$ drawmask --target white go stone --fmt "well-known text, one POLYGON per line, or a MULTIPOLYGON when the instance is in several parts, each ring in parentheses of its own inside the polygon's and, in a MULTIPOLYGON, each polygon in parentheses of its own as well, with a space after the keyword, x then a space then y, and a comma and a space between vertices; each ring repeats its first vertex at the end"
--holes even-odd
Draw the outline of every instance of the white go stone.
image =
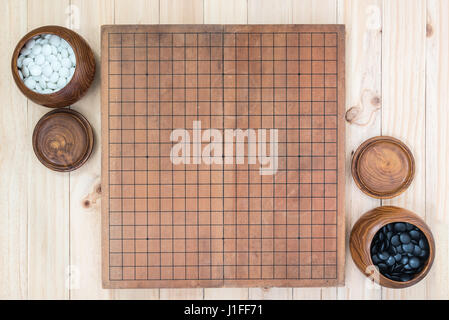
POLYGON ((26 82, 24 82, 27 87, 32 90, 33 89, 34 89, 36 84, 34 80, 35 79, 29 78, 24 81, 26 82))
POLYGON ((35 45, 36 41, 35 39, 32 39, 30 40, 26 43, 25 48, 30 49, 35 45))
POLYGON ((25 58, 24 56, 20 56, 17 60, 17 65, 19 69, 22 68, 24 58, 25 58))
POLYGON ((53 71, 52 67, 49 65, 47 65, 43 67, 43 75, 47 77, 50 77, 52 75, 53 71))
POLYGON ((34 59, 36 60, 34 60, 37 65, 43 65, 46 59, 45 59, 44 55, 41 54, 39 55, 34 59))
POLYGON ((52 54, 48 56, 47 59, 49 63, 54 63, 52 62, 58 61, 56 56, 52 54))
POLYGON ((23 66, 26 66, 24 67, 28 66, 32 61, 33 63, 33 59, 31 58, 27 58, 23 59, 23 66))
POLYGON ((23 55, 26 56, 30 54, 31 52, 31 50, 25 47, 19 52, 23 55))
POLYGON ((70 68, 72 65, 72 63, 70 59, 66 57, 65 59, 64 57, 61 61, 62 66, 68 68, 70 68))
POLYGON ((61 55, 63 58, 67 58, 68 56, 68 51, 64 48, 62 49, 61 50, 61 55))
POLYGON ((45 56, 49 56, 52 52, 52 48, 49 44, 45 44, 44 46, 43 44, 42 51, 42 52, 45 56))
POLYGON ((61 41, 61 38, 55 35, 51 35, 51 37, 49 39, 50 43, 55 46, 57 47, 57 45, 58 47, 61 41))
POLYGON ((42 50, 42 46, 38 44, 34 45, 31 51, 31 52, 34 56, 38 56, 36 55, 40 54, 41 50, 42 50))
POLYGON ((39 76, 42 72, 42 71, 41 67, 37 65, 33 65, 30 69, 30 71, 31 75, 35 76, 39 76))
POLYGON ((51 66, 54 71, 58 71, 61 67, 61 63, 57 60, 55 60, 52 64, 51 62, 51 66))
POLYGON ((25 78, 27 78, 31 75, 30 74, 28 67, 24 66, 23 65, 22 71, 25 78))
POLYGON ((34 37, 25 43, 24 47, 21 50, 17 62, 18 72, 19 76, 24 82, 27 87, 36 92, 43 94, 47 94, 55 92, 59 90, 66 85, 72 78, 75 72, 76 66, 76 56, 73 49, 68 42, 58 36, 49 34, 41 34, 34 37))
POLYGON ((62 77, 60 77, 57 83, 57 86, 60 88, 64 87, 66 84, 67 83, 66 78, 62 77))
POLYGON ((52 89, 56 89, 57 87, 57 85, 56 84, 52 82, 48 82, 47 85, 48 88, 52 89))
POLYGON ((59 70, 59 75, 60 77, 64 77, 65 78, 69 76, 69 69, 66 67, 61 67, 59 70))
POLYGON ((50 77, 50 82, 52 83, 56 83, 58 81, 59 77, 59 73, 57 72, 53 72, 51 76, 50 77))

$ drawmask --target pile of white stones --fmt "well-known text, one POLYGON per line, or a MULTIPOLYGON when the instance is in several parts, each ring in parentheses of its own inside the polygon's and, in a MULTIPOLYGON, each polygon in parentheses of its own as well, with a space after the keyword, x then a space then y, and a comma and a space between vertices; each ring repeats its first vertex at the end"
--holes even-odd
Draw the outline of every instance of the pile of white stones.
POLYGON ((47 34, 43 34, 34 37, 27 42, 20 52, 17 62, 18 72, 20 77, 28 88, 38 93, 45 94, 53 93, 64 87, 71 79, 75 71, 76 63, 76 57, 72 47, 63 39, 56 35, 47 34))

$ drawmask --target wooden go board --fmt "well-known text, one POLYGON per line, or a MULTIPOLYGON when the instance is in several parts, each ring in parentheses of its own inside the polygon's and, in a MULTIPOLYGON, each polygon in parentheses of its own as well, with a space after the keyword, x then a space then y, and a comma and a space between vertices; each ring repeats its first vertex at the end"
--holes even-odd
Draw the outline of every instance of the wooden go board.
POLYGON ((340 25, 176 25, 129 26, 118 25, 102 27, 102 209, 103 285, 109 288, 158 287, 286 286, 331 286, 344 284, 344 27, 340 25))

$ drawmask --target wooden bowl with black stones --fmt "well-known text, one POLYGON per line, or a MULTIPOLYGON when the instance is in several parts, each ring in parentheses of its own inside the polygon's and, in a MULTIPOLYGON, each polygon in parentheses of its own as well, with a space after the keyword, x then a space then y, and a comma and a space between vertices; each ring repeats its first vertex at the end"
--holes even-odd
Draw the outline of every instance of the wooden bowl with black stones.
POLYGON ((50 169, 57 171, 64 172, 72 171, 80 167, 85 163, 92 153, 94 141, 93 130, 87 119, 79 113, 73 110, 64 108, 51 111, 44 115, 37 123, 34 130, 32 140, 34 152, 41 163, 50 169))
POLYGON ((351 169, 353 178, 356 184, 362 192, 372 197, 380 199, 385 199, 392 198, 401 194, 408 188, 413 179, 415 171, 415 163, 414 158, 409 148, 401 141, 395 138, 387 136, 378 136, 367 140, 358 147, 352 158, 352 165, 351 169))
POLYGON ((12 72, 15 83, 23 94, 28 98, 34 102, 41 105, 52 108, 56 108, 65 107, 73 104, 84 96, 94 79, 96 66, 94 55, 91 49, 85 40, 77 33, 69 29, 59 26, 43 26, 31 31, 22 38, 18 43, 13 53, 11 63, 12 72), (76 59, 76 64, 75 71, 72 78, 64 87, 57 91, 49 94, 41 94, 33 91, 27 87, 19 75, 17 64, 17 60, 21 50, 29 39, 41 34, 51 34, 59 36, 68 42, 74 51, 76 59))
POLYGON ((349 243, 352 258, 358 269, 368 277, 372 278, 382 286, 392 288, 405 288, 414 285, 423 279, 428 273, 434 261, 435 255, 435 242, 431 231, 424 221, 416 214, 403 208, 392 206, 383 206, 374 209, 362 215, 352 228, 349 243), (428 257, 419 273, 414 274, 413 278, 408 281, 395 281, 385 276, 376 269, 371 254, 371 246, 373 239, 379 230, 388 224, 397 222, 402 222, 411 224, 417 227, 424 235, 428 243, 429 252, 428 257))

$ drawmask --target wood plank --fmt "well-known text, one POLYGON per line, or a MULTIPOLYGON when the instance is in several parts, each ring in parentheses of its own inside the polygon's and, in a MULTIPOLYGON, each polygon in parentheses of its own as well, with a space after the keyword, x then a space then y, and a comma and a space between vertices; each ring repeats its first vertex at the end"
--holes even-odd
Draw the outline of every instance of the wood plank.
POLYGON ((0 26, 0 55, 5 58, 0 61, 0 67, 3 71, 0 75, 0 94, 4 106, 0 110, 0 140, 2 144, 0 156, 0 174, 2 181, 0 188, 0 203, 1 207, 0 222, 0 278, 0 299, 26 299, 28 295, 28 252, 27 233, 28 189, 28 165, 30 158, 34 156, 27 127, 27 100, 14 83, 11 76, 10 57, 18 41, 27 31, 27 0, 11 1, 1 0, 0 21, 4 22, 0 26))
POLYGON ((159 19, 161 24, 198 24, 203 23, 203 0, 193 0, 189 1, 177 0, 168 0, 160 2, 160 12, 159 19))
POLYGON ((155 24, 159 22, 159 0, 133 0, 130 6, 130 1, 116 0, 114 1, 115 9, 115 23, 120 24, 155 24))
MULTIPOLYGON (((382 55, 382 94, 383 98, 382 121, 382 134, 392 136, 401 140, 409 146, 415 158, 416 168, 415 177, 410 187, 401 195, 390 200, 381 201, 385 205, 397 205, 413 211, 425 219, 426 215, 425 195, 426 191, 425 123, 425 102, 426 30, 426 7, 425 0, 400 0, 396 1, 383 1, 383 10, 382 55)), ((410 299, 422 299, 426 297, 426 289, 425 280, 411 287, 403 290, 383 289, 382 297, 388 299, 401 299, 406 297, 410 299)))
MULTIPOLYGON (((178 0, 171 0, 167 1, 163 1, 160 5, 159 23, 186 24, 190 23, 195 24, 200 24, 204 22, 203 10, 203 1, 201 0, 186 1, 178 0)), ((200 288, 196 288, 192 289, 160 289, 160 299, 204 299, 204 289, 200 288)))
MULTIPOLYGON (((29 245, 28 268, 28 298, 33 299, 67 299, 69 295, 69 289, 67 283, 69 268, 69 217, 70 213, 69 206, 69 174, 51 171, 40 163, 33 153, 28 164, 28 169, 30 173, 28 183, 28 241, 29 245)), ((28 1, 28 31, 43 25, 59 25, 66 26, 66 11, 70 2, 66 0, 50 0, 44 2, 28 1)), ((27 139, 31 140, 33 129, 38 120, 51 109, 41 106, 29 101, 27 123, 28 121, 27 139)))
POLYGON ((97 62, 95 80, 86 95, 72 107, 83 114, 93 127, 95 136, 94 149, 90 159, 79 169, 70 174, 70 264, 71 268, 70 289, 71 299, 101 299, 110 297, 107 291, 101 288, 101 245, 100 241, 101 215, 100 209, 101 205, 100 196, 101 192, 100 173, 101 140, 99 134, 101 125, 99 108, 100 102, 100 66, 99 62, 100 48, 100 24, 113 23, 114 16, 114 0, 104 0, 91 3, 81 0, 73 0, 72 5, 76 7, 80 17, 80 29, 75 30, 87 41, 93 51, 97 62))
POLYGON ((248 24, 287 24, 292 23, 292 1, 288 0, 287 1, 283 1, 281 6, 279 1, 265 0, 248 0, 248 24))
POLYGON ((314 0, 292 0, 292 23, 305 24, 333 24, 337 23, 337 0, 322 0, 318 1, 314 0))
MULTIPOLYGON (((352 227, 361 215, 371 209, 380 205, 380 200, 371 198, 360 191, 353 180, 350 167, 352 154, 362 142, 371 137, 381 135, 381 61, 382 39, 382 0, 359 1, 355 0, 340 0, 338 9, 339 17, 339 23, 344 23, 346 27, 346 98, 348 114, 346 144, 347 171, 346 178, 347 230, 346 235, 348 239, 352 227)), ((381 288, 373 284, 354 264, 347 246, 346 282, 345 286, 337 289, 337 299, 381 299, 381 288)))
POLYGON ((449 62, 447 58, 449 54, 449 23, 447 17, 449 10, 449 1, 427 0, 426 83, 426 201, 427 221, 434 235, 437 245, 436 258, 433 267, 426 279, 427 299, 449 299, 449 275, 447 266, 449 265, 449 214, 449 173, 448 169, 449 157, 449 150, 446 146, 449 139, 449 115, 447 111, 449 107, 449 62))
POLYGON ((204 23, 209 24, 242 24, 247 23, 247 0, 232 0, 228 1, 212 0, 204 0, 204 23))
MULTIPOLYGON (((221 1, 213 0, 205 0, 204 5, 204 23, 213 24, 247 24, 247 0, 241 0, 221 1)), ((224 300, 229 299, 248 299, 249 292, 249 288, 204 288, 204 299, 220 299, 224 300)))

